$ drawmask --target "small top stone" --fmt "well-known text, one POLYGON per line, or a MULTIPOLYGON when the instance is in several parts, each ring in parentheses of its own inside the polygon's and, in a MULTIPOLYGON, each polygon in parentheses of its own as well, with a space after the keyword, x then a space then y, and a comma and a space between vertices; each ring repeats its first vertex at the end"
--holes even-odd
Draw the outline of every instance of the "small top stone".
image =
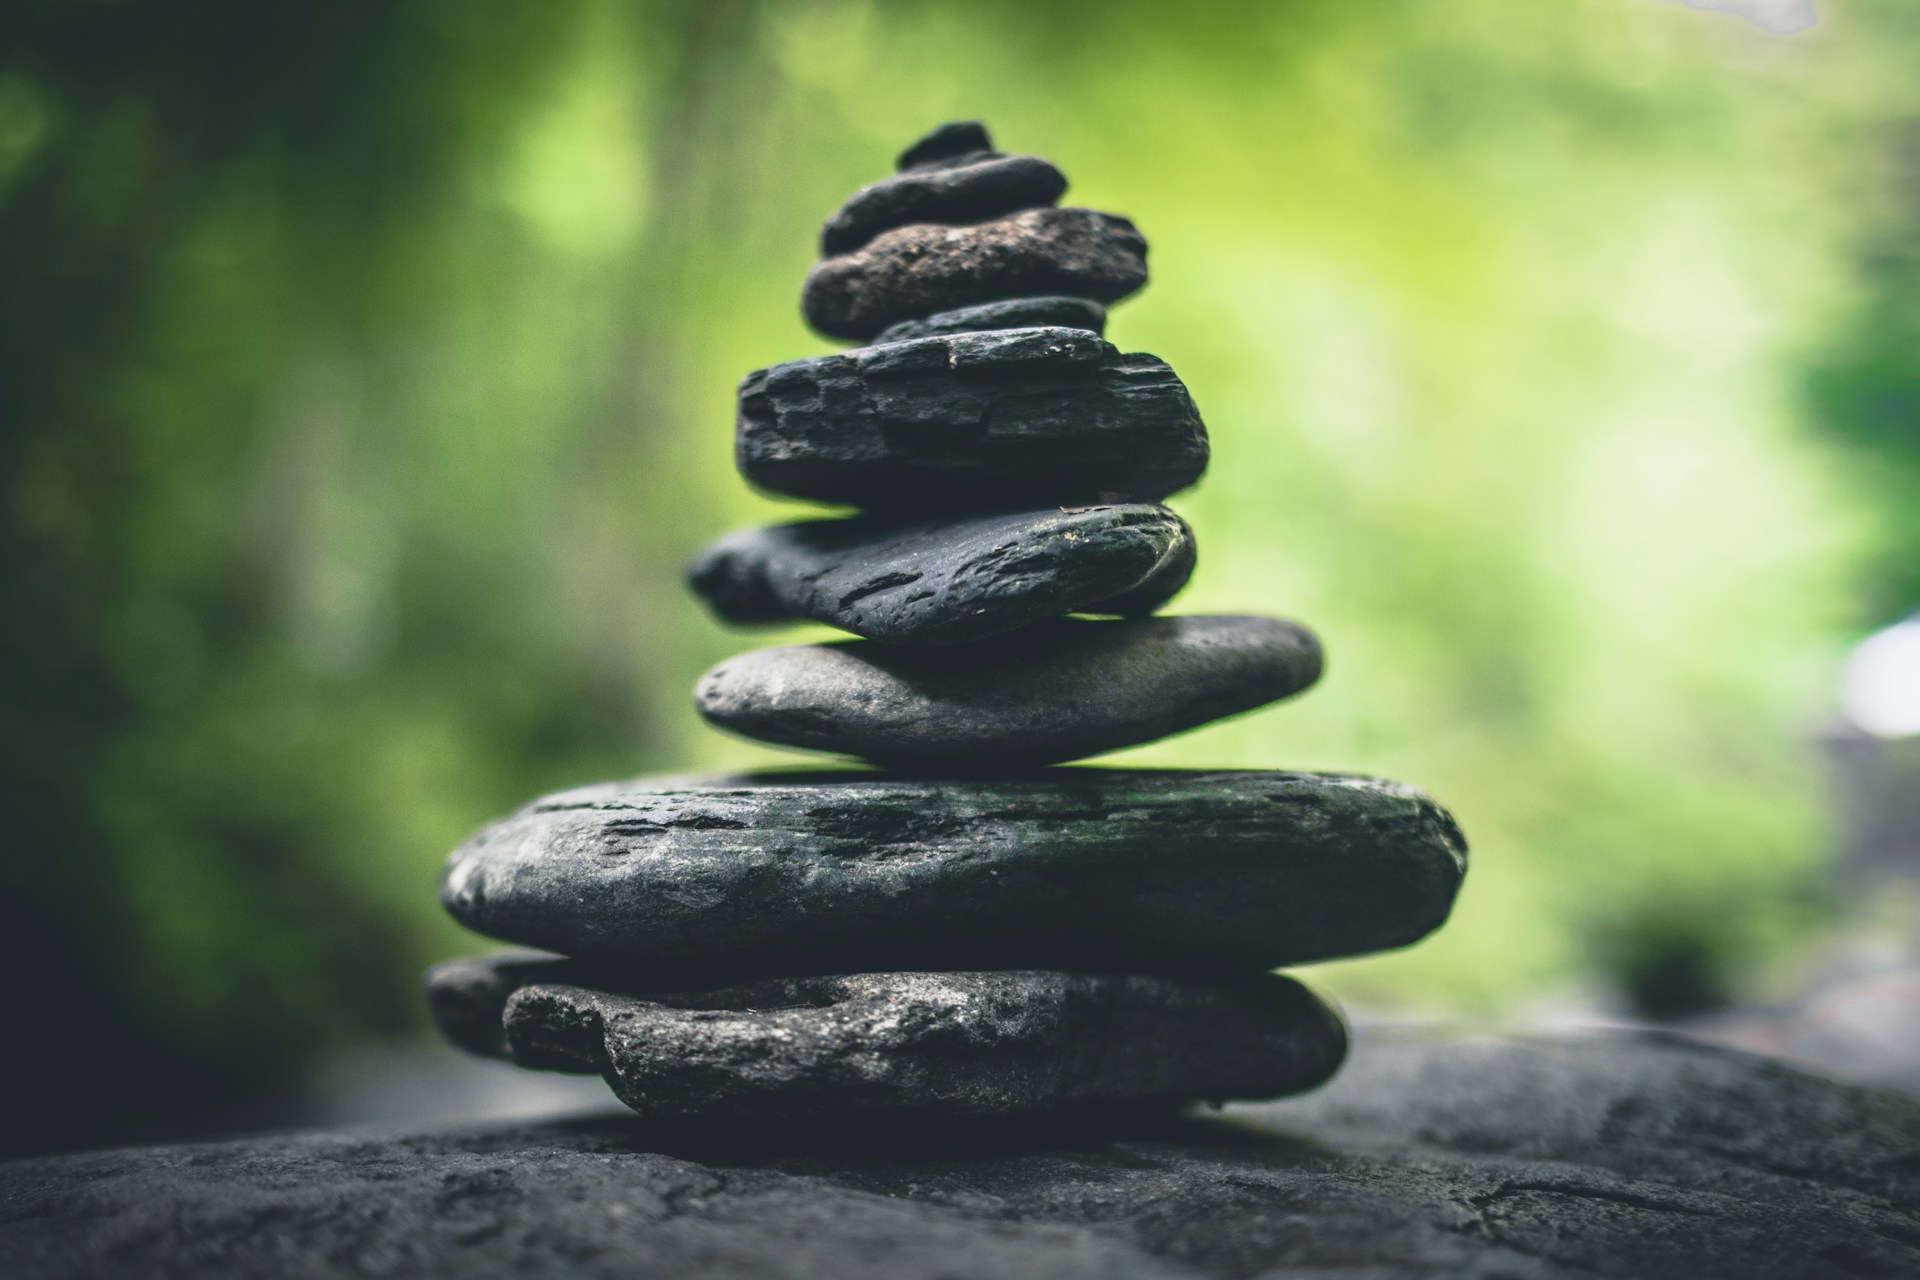
POLYGON ((993 144, 983 123, 976 121, 961 121, 942 124, 915 142, 899 155, 895 163, 896 171, 936 166, 994 151, 993 144))

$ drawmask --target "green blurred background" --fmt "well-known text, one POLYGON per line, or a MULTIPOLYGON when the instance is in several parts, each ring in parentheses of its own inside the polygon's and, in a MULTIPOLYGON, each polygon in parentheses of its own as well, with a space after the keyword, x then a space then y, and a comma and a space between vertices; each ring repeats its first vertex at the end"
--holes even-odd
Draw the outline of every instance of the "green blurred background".
POLYGON ((1279 612, 1321 632, 1331 667, 1310 697, 1115 760, 1366 770, 1420 783, 1454 807, 1474 841, 1475 871, 1450 928, 1413 952, 1321 970, 1322 983, 1362 1008, 1509 1017, 1568 987, 1619 989, 1655 1015, 1741 994, 1794 954, 1822 919, 1821 866, 1833 844, 1814 744, 1849 642, 1920 604, 1920 76, 1920 5, 1834 0, 1805 31, 1653 0, 1252 0, 1242 3, 404 1, 15 0, 0 10, 0 654, 1 936, 9 987, 5 1146, 65 1145, 201 1129, 369 1044, 423 1036, 418 970, 479 945, 439 916, 437 865, 473 827, 545 789, 636 772, 747 765, 784 758, 703 730, 688 695, 704 667, 757 641, 714 626, 679 585, 688 555, 725 529, 801 513, 749 494, 730 471, 732 386, 750 368, 831 349, 799 324, 796 298, 821 219, 922 130, 947 118, 985 118, 1004 148, 1051 156, 1074 180, 1068 200, 1133 216, 1152 241, 1153 285, 1117 312, 1108 337, 1171 361, 1206 413, 1216 466, 1179 507, 1203 549, 1183 610, 1279 612))

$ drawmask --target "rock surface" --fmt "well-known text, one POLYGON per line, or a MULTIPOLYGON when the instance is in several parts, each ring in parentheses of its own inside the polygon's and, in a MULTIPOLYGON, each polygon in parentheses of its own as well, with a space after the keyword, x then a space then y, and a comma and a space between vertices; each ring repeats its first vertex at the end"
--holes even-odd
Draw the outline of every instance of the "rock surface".
POLYGON ((1230 1106, 1220 1117, 1141 1121, 1115 1136, 1068 1123, 842 1126, 809 1155, 782 1133, 679 1134, 628 1115, 408 1134, 309 1133, 62 1156, 0 1165, 0 1272, 15 1280, 63 1277, 421 1276, 474 1280, 545 1275, 823 1280, 1244 1280, 1249 1277, 1367 1280, 1800 1280, 1920 1274, 1920 1101, 1822 1080, 1746 1055, 1627 1035, 1537 1041, 1384 1039, 1362 1027, 1349 1065, 1322 1091, 1281 1102, 1230 1106))
POLYGON ((917 769, 1003 769, 1076 760, 1170 736, 1289 697, 1312 685, 1321 672, 1321 650, 1311 632, 1284 620, 1243 616, 1189 615, 1100 622, 1055 619, 961 649, 907 649, 863 641, 764 649, 730 658, 710 670, 695 687, 695 707, 714 726, 765 742, 917 769))
POLYGON ((437 1010, 458 1006, 454 1042, 472 1048, 465 1028, 490 1020, 505 1031, 506 1055, 523 1066, 600 1071, 621 1101, 647 1117, 720 1122, 834 1118, 870 1124, 874 1112, 990 1115, 1125 1103, 1277 1097, 1313 1088, 1333 1074, 1346 1050, 1340 1017, 1298 982, 1272 975, 1212 982, 1035 971, 858 974, 778 979, 696 993, 632 995, 577 984, 571 962, 508 958, 441 965, 429 975, 429 998, 437 1010))
POLYGON ((1039 327, 1082 329, 1099 336, 1104 333, 1107 308, 1090 300, 1056 295, 1026 298, 1017 298, 965 307, 891 325, 874 338, 875 345, 957 333, 1039 327))
POLYGON ((1206 431, 1186 389, 1164 362, 1145 354, 1124 355, 1087 331, 1037 328, 939 336, 789 362, 746 375, 738 390, 736 462, 746 479, 776 494, 874 507, 987 509, 1019 503, 1077 505, 1103 501, 1156 501, 1198 479, 1209 457, 1206 431))
POLYGON ((1037 156, 1011 156, 986 153, 954 164, 908 170, 860 189, 825 222, 821 235, 821 253, 828 256, 856 251, 881 232, 910 224, 969 224, 1028 209, 1053 205, 1067 188, 1067 178, 1054 165, 1037 156))
POLYGON ((1131 504, 949 518, 904 525, 867 519, 816 521, 738 532, 707 548, 689 567, 689 585, 723 620, 742 625, 809 619, 891 643, 938 644, 977 640, 1068 613, 1146 614, 1182 588, 1191 572, 1195 555, 1192 533, 1177 515, 1162 506, 1131 504))
POLYGON ((814 329, 830 337, 866 341, 893 323, 976 304, 1028 295, 1065 294, 1110 304, 1135 292, 1147 282, 1146 240, 1127 218, 1085 209, 1046 207, 961 227, 917 223, 882 232, 857 251, 823 259, 809 272, 802 293, 803 312, 814 329))
POLYGON ((1117 972, 1248 971, 1408 945, 1445 920, 1466 869, 1466 844, 1446 811, 1412 787, 1349 776, 1261 772, 1066 768, 1013 778, 942 781, 857 772, 786 772, 604 784, 551 795, 484 829, 448 858, 441 901, 460 923, 495 938, 586 959, 628 977, 633 989, 707 985, 748 977, 881 970, 1039 968, 1117 972))

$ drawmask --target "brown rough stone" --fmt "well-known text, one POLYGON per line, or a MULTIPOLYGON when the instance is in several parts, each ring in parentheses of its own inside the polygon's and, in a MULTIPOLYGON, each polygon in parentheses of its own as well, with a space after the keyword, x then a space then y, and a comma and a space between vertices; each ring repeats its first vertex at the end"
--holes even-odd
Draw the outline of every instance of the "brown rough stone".
POLYGON ((1147 282, 1146 240, 1125 217, 1071 207, 1034 209, 964 227, 912 224, 881 233, 859 250, 823 260, 810 272, 803 290, 803 310, 809 323, 823 335, 865 342, 892 324, 966 306, 1023 296, 1065 294, 1110 304, 1135 292, 1147 282))

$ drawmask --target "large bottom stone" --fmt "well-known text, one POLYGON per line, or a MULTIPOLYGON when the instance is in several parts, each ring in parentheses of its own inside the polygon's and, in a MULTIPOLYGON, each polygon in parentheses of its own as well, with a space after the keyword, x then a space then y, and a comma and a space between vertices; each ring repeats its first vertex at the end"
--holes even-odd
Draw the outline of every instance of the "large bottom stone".
POLYGON ((1115 1134, 1040 1122, 844 1126, 800 1136, 761 1128, 675 1134, 631 1116, 421 1133, 309 1133, 43 1158, 0 1166, 0 1273, 14 1280, 86 1277, 416 1276, 482 1280, 543 1275, 811 1280, 1199 1280, 1203 1278, 1619 1280, 1776 1280, 1920 1274, 1920 1103, 1903 1096, 1821 1080, 1751 1056, 1626 1035, 1545 1040, 1377 1039, 1362 1027, 1352 1061, 1326 1089, 1286 1102, 1231 1106, 1218 1118, 1171 1121, 1115 1134))
POLYGON ((631 995, 578 985, 582 974, 570 961, 533 960, 522 954, 439 965, 428 977, 429 1002, 448 1039, 468 1049, 507 1056, 526 1067, 599 1072, 628 1106, 653 1118, 774 1120, 826 1116, 861 1123, 882 1112, 975 1115, 1044 1112, 1084 1106, 1276 1097, 1311 1089, 1335 1072, 1346 1049, 1340 1017, 1299 983, 1273 974, 1209 983, 1051 972, 879 973, 770 980, 707 992, 631 995))
POLYGON ((491 937, 584 959, 625 976, 629 989, 671 990, 755 977, 831 972, 1029 968, 1128 973, 1245 972, 1408 945, 1445 921, 1466 869, 1466 843, 1447 812, 1419 790, 1373 778, 1281 772, 1064 768, 1005 778, 933 779, 855 771, 785 772, 639 780, 584 787, 543 798, 478 833, 447 860, 441 901, 459 922, 491 937))
POLYGON ((695 707, 713 725, 749 738, 915 769, 1005 769, 1070 761, 1153 741, 1292 696, 1315 683, 1323 665, 1318 639, 1298 624, 1272 618, 1226 615, 1184 615, 1101 622, 1057 619, 963 648, 906 648, 864 641, 764 649, 733 657, 710 670, 696 686, 695 707))

